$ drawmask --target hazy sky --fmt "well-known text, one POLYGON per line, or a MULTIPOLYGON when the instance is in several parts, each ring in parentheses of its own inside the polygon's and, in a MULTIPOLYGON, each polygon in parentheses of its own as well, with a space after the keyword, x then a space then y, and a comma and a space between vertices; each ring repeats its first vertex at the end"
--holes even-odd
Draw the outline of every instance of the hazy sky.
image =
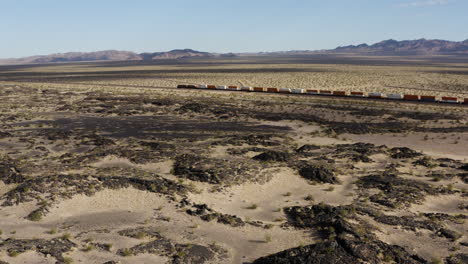
POLYGON ((0 0, 0 58, 15 57, 73 51, 93 51, 110 49, 127 50, 139 52, 165 51, 177 48, 190 48, 203 51, 218 52, 236 52, 327 49, 342 45, 377 42, 386 39, 404 39, 433 38, 460 41, 468 38, 468 0, 230 0, 126 0, 0 0))

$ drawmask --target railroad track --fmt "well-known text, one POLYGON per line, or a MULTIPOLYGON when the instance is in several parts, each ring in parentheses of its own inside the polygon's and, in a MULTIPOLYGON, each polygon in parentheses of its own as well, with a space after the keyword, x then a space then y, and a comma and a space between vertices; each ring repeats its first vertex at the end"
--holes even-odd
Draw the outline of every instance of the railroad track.
MULTIPOLYGON (((92 84, 69 82, 47 82, 54 84, 72 85, 91 86, 118 87, 129 88, 157 89, 160 90, 195 90, 203 92, 222 93, 230 92, 239 93, 247 93, 268 95, 291 96, 309 97, 322 98, 327 98, 339 100, 356 101, 370 101, 388 103, 394 103, 415 104, 419 105, 423 104, 430 105, 438 105, 458 107, 467 107, 468 105, 467 103, 452 103, 436 101, 437 102, 422 101, 418 101, 400 100, 385 98, 359 97, 347 96, 328 94, 302 94, 290 93, 268 92, 260 92, 252 91, 248 92, 239 90, 229 90, 211 89, 189 88, 181 88, 165 86, 128 85, 104 84, 92 84)), ((13 81, 11 82, 23 83, 27 83, 46 84, 43 82, 20 81, 13 81)))

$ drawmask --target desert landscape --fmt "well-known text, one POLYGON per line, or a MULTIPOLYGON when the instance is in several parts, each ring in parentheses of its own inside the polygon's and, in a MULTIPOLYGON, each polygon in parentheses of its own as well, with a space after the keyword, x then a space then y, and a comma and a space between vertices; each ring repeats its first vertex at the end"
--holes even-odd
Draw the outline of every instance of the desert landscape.
POLYGON ((325 89, 426 95, 468 97, 468 62, 464 56, 382 56, 331 53, 327 54, 256 55, 178 58, 153 60, 81 62, 0 66, 0 263, 406 263, 468 263, 467 215, 468 153, 468 109, 466 105, 428 104, 393 101, 354 100, 345 98, 233 92, 229 91, 176 89, 177 84, 202 84, 325 89))

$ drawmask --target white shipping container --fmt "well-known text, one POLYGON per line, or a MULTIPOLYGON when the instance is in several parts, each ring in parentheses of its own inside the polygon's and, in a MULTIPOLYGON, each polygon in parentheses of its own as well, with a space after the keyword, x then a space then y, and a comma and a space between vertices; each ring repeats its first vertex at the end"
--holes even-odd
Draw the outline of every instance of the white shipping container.
POLYGON ((403 95, 399 94, 388 94, 387 97, 389 99, 403 99, 403 95))
POLYGON ((198 88, 203 89, 207 89, 207 85, 203 84, 199 85, 198 84, 198 88))
POLYGON ((377 93, 373 92, 375 93, 369 93, 368 96, 371 97, 382 97, 385 95, 382 93, 377 93))
POLYGON ((281 93, 291 93, 291 89, 287 88, 280 88, 279 91, 281 93))
POLYGON ((216 90, 217 89, 222 90, 226 90, 227 88, 227 86, 225 85, 220 85, 222 86, 217 86, 216 90))
POLYGON ((244 87, 246 86, 240 88, 242 89, 240 90, 245 91, 253 91, 253 88, 251 87, 244 87))
POLYGON ((300 94, 304 93, 304 89, 291 89, 292 93, 296 93, 300 94))

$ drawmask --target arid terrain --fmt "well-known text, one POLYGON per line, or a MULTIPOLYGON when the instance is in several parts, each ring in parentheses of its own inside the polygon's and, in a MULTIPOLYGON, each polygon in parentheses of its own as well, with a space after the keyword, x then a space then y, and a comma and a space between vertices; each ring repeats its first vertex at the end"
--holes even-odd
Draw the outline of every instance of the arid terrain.
POLYGON ((317 56, 209 58, 148 62, 102 62, 47 65, 0 66, 0 263, 335 263, 468 263, 468 198, 468 106, 360 100, 340 98, 182 89, 171 88, 179 84, 216 84, 388 92, 468 97, 468 62, 460 57, 358 57, 333 55, 317 56))

